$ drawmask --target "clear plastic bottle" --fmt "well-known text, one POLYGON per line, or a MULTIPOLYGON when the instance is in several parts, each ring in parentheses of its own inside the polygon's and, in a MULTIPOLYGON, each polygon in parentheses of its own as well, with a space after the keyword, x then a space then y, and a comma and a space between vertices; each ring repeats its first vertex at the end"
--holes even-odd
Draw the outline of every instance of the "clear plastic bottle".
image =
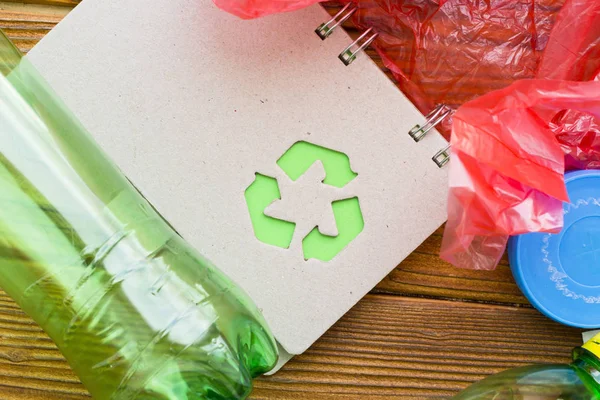
POLYGON ((0 31, 0 286, 50 335, 95 399, 244 399, 251 392, 252 378, 272 368, 277 360, 276 344, 259 311, 244 293, 181 238, 107 158, 83 128, 56 97, 40 76, 0 31))
POLYGON ((574 350, 572 364, 538 365, 511 369, 492 376, 474 384, 453 398, 453 400, 600 400, 600 335, 597 335, 583 346, 574 350))

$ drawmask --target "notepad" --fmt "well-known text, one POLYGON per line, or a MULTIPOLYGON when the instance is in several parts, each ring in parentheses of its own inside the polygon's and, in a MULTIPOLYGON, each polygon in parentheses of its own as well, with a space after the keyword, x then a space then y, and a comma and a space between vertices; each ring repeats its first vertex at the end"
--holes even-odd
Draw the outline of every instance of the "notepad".
POLYGON ((177 231, 247 292, 259 307, 281 347, 291 355, 302 353, 439 226, 446 218, 447 167, 438 167, 431 157, 448 144, 434 129, 417 143, 407 132, 426 119, 366 55, 360 54, 348 67, 336 57, 352 40, 339 28, 324 41, 315 34, 315 28, 331 17, 318 5, 299 11, 244 22, 216 8, 210 0, 85 0, 31 51, 28 57, 122 171, 177 231))

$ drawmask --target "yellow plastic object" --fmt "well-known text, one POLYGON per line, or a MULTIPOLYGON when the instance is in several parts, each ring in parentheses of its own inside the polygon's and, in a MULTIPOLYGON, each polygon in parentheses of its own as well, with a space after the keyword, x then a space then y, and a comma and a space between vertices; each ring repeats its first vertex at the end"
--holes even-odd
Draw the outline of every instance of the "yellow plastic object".
POLYGON ((582 347, 584 349, 590 352, 596 356, 596 357, 600 358, 600 333, 598 333, 585 343, 582 347))

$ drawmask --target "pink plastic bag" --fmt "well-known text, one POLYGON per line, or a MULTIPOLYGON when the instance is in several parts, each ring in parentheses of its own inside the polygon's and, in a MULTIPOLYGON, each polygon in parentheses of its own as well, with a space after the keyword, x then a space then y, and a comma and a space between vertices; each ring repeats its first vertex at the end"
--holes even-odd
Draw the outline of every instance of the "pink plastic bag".
POLYGON ((489 93, 463 105, 454 116, 452 139, 452 161, 450 165, 449 217, 442 244, 441 257, 457 266, 475 269, 494 269, 504 251, 508 236, 529 232, 557 232, 562 226, 562 201, 568 201, 563 177, 564 169, 564 153, 549 122, 565 109, 600 117, 600 82, 571 82, 548 80, 524 80, 515 83, 507 88, 489 93))
POLYGON ((218 7, 226 11, 243 19, 251 19, 273 14, 297 10, 308 6, 318 2, 320 0, 213 0, 218 7))
MULTIPOLYGON (((600 168, 600 81, 582 82, 551 80, 526 80, 518 82, 503 90, 495 91, 464 104, 454 116, 452 135, 453 160, 450 166, 449 215, 441 250, 441 257, 459 267, 478 269, 494 269, 503 253, 509 236, 529 232, 556 232, 562 227, 562 201, 567 201, 563 180, 564 169, 600 168)), ((597 79, 600 68, 600 2, 589 0, 574 0, 566 3, 558 17, 539 68, 538 77, 543 78, 574 79, 597 79)))

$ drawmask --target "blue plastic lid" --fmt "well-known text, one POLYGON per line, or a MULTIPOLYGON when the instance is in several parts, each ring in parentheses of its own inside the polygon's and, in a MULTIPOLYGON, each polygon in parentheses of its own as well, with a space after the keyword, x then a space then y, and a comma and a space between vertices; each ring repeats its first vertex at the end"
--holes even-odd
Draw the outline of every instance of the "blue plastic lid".
POLYGON ((550 318, 564 324, 582 328, 600 328, 600 171, 578 171, 566 174, 565 180, 571 203, 563 205, 564 219, 564 227, 559 234, 533 233, 513 237, 509 242, 509 256, 512 272, 519 287, 531 303, 541 312, 550 318))

